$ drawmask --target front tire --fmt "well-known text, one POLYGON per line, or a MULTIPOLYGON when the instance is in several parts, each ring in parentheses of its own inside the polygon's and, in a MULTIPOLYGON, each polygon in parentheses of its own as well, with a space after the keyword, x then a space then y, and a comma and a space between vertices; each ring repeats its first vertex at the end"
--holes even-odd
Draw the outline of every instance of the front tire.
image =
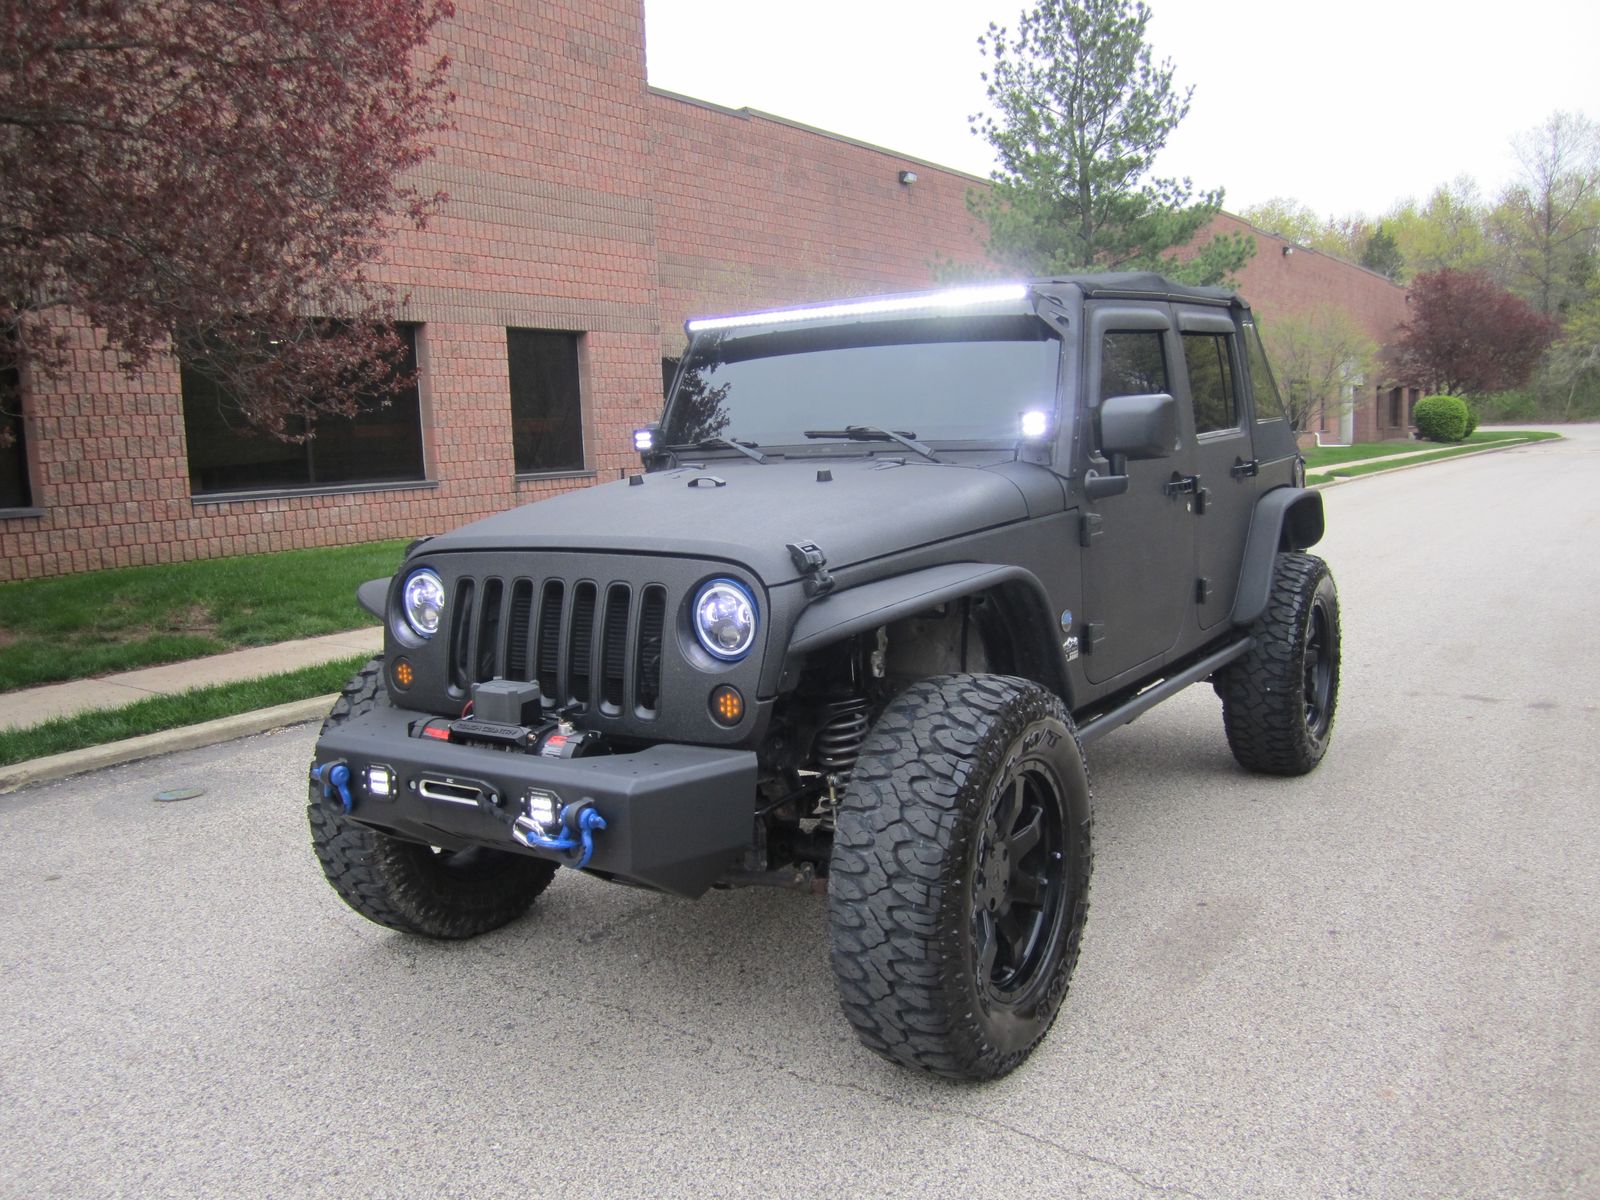
POLYGON ((1044 1037, 1059 1010, 1077 959, 1089 900, 1091 802, 1087 770, 1074 728, 1059 699, 1029 681, 997 676, 956 675, 918 682, 887 705, 867 740, 837 814, 829 887, 832 958, 843 1010, 865 1045, 893 1061, 957 1080, 989 1080, 1013 1070, 1044 1037))
POLYGON ((1224 669, 1218 679, 1228 743, 1238 763, 1251 771, 1288 776, 1306 774, 1320 762, 1329 744, 1338 701, 1341 637, 1338 597, 1331 573, 1322 558, 1302 553, 1279 553, 1267 608, 1251 628, 1256 642, 1251 651, 1224 669))
MULTIPOLYGON (((499 928, 522 916, 550 883, 558 865, 529 856, 480 847, 450 851, 403 839, 358 823, 327 802, 313 784, 307 808, 312 844, 330 885, 352 909, 373 922, 407 933, 441 939, 465 939, 499 928)), ((348 682, 321 729, 323 733, 373 709, 390 706, 379 656, 348 682)))

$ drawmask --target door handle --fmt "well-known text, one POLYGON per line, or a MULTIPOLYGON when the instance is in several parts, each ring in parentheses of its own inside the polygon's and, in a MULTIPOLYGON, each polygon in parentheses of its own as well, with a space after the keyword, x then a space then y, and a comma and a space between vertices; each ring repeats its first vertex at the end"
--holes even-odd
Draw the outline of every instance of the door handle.
POLYGON ((1165 484, 1163 490, 1165 495, 1171 497, 1186 494, 1193 494, 1199 489, 1200 478, 1196 475, 1175 475, 1165 484))
POLYGON ((1230 470, 1230 474, 1233 478, 1238 479, 1257 476, 1259 472, 1259 460, 1253 458, 1247 461, 1236 457, 1236 461, 1230 470))

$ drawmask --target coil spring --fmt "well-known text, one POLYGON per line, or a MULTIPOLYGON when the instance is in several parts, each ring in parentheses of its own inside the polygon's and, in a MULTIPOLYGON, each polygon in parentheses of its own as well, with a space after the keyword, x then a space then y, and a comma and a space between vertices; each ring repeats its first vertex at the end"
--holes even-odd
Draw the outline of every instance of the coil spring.
POLYGON ((827 704, 822 725, 814 740, 814 759, 818 767, 841 783, 848 781, 858 760, 861 746, 868 732, 868 703, 865 698, 858 697, 827 704))

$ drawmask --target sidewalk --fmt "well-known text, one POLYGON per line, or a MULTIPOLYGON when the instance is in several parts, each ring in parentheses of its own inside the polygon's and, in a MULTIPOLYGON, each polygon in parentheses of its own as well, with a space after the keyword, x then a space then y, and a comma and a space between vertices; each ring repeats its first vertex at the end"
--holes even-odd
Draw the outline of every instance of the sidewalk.
MULTIPOLYGON (((26 727, 54 717, 115 708, 143 698, 180 692, 193 688, 249 680, 382 650, 383 628, 372 627, 102 677, 0 694, 0 731, 26 727)), ((0 796, 32 783, 44 782, 181 750, 207 746, 323 718, 336 697, 325 695, 192 725, 75 750, 0 768, 0 796)))
POLYGON ((49 719, 92 710, 116 708, 153 695, 173 694, 193 688, 253 679, 363 654, 377 654, 383 647, 383 631, 381 625, 298 641, 261 647, 91 679, 78 680, 0 694, 0 731, 31 726, 49 719))

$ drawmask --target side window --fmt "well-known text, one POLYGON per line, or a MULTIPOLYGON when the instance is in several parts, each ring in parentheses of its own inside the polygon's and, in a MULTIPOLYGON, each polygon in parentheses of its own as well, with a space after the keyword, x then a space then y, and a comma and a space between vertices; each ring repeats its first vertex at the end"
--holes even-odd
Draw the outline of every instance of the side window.
POLYGON ((1249 361, 1256 420, 1261 421, 1288 420, 1288 415, 1268 364, 1258 331, 1252 321, 1245 324, 1245 340, 1249 361))
POLYGON ((1100 402, 1115 396, 1154 394, 1171 392, 1161 332, 1152 330, 1110 331, 1104 334, 1102 345, 1099 398, 1100 402))
POLYGON ((1193 404, 1196 432, 1201 434, 1219 430, 1235 429, 1239 425, 1231 341, 1231 335, 1216 333, 1186 333, 1182 337, 1193 404))

